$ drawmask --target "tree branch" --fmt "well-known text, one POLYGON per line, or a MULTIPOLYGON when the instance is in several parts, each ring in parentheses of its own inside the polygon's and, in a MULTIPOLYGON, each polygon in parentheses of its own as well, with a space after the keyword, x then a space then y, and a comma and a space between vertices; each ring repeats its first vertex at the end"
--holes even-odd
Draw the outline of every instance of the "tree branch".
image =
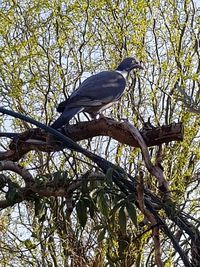
POLYGON ((34 182, 34 180, 31 174, 24 168, 18 165, 18 164, 11 161, 6 161, 6 160, 4 161, 0 161, 0 171, 7 170, 13 171, 14 172, 20 175, 24 180, 26 184, 27 185, 28 185, 34 182))
POLYGON ((164 265, 161 258, 161 248, 159 230, 159 226, 157 221, 154 216, 149 210, 145 208, 144 201, 144 185, 143 174, 141 171, 139 177, 140 179, 136 187, 137 192, 137 196, 138 204, 140 208, 141 211, 151 224, 152 228, 152 236, 154 241, 155 251, 155 261, 159 267, 164 267, 164 265))
POLYGON ((151 162, 151 161, 148 149, 140 133, 137 129, 137 128, 132 125, 129 123, 127 123, 126 126, 127 128, 133 136, 135 140, 137 140, 138 143, 141 149, 144 160, 146 167, 151 174, 156 177, 157 180, 159 185, 160 192, 163 194, 164 200, 169 200, 170 198, 170 192, 168 183, 165 178, 163 174, 163 170, 160 167, 160 165, 153 165, 151 162))
MULTIPOLYGON (((122 122, 118 122, 112 119, 108 118, 101 118, 101 119, 89 121, 90 122, 80 122, 74 125, 69 125, 65 130, 65 135, 68 139, 69 136, 73 141, 79 141, 85 139, 91 138, 97 136, 109 136, 122 143, 135 147, 141 147, 137 140, 127 125, 132 125, 126 121, 122 122)), ((20 134, 11 142, 10 146, 10 150, 4 152, 0 152, 0 160, 7 159, 17 161, 25 154, 32 150, 39 150, 45 152, 58 151, 70 146, 67 146, 65 143, 59 144, 55 142, 58 139, 52 139, 47 145, 47 133, 37 128, 35 129, 31 129, 25 132, 20 134)), ((141 130, 140 133, 145 142, 147 147, 164 143, 167 143, 171 141, 183 141, 183 127, 182 123, 176 123, 168 125, 165 125, 161 127, 156 127, 151 129, 141 130)))

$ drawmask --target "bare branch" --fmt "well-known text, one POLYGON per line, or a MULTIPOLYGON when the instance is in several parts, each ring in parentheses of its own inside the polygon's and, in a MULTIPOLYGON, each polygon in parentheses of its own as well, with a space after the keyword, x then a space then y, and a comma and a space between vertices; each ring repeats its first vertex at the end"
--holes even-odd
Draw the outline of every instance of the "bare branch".
POLYGON ((168 183, 165 178, 163 174, 163 170, 161 169, 159 165, 153 165, 151 162, 151 161, 147 146, 146 146, 145 142, 140 133, 134 126, 127 122, 126 126, 132 134, 139 144, 143 155, 146 166, 148 170, 152 175, 156 177, 159 184, 159 187, 160 191, 164 196, 165 200, 169 200, 170 198, 170 192, 168 183))
MULTIPOLYGON (((139 144, 137 140, 131 132, 129 128, 127 128, 127 122, 118 122, 112 119, 106 118, 101 118, 101 119, 89 121, 90 122, 81 122, 74 125, 70 125, 65 129, 66 135, 70 137, 74 141, 79 141, 85 139, 91 138, 97 136, 109 136, 113 138, 121 143, 129 145, 135 147, 139 147, 139 144)), ((4 152, 0 152, 0 160, 8 159, 13 160, 19 160, 23 155, 32 150, 38 150, 46 152, 54 151, 58 151, 70 146, 54 142, 53 137, 51 141, 48 145, 46 141, 47 137, 47 134, 39 129, 31 129, 19 135, 13 141, 10 145, 11 150, 4 152)), ((179 141, 183 140, 183 126, 181 123, 167 125, 160 127, 156 127, 152 129, 141 130, 140 133, 144 140, 147 146, 159 145, 166 142, 167 143, 171 141, 179 140, 179 141)))
POLYGON ((140 180, 137 186, 136 185, 138 199, 138 203, 141 211, 151 224, 152 228, 152 232, 155 248, 155 261, 159 267, 164 267, 164 264, 161 259, 161 247, 159 233, 159 228, 158 223, 154 216, 149 210, 145 208, 144 201, 144 185, 143 174, 141 171, 139 176, 140 180))
POLYGON ((14 172, 20 175, 24 180, 27 186, 28 185, 29 185, 34 182, 34 180, 31 174, 24 168, 20 166, 16 163, 15 163, 12 161, 4 160, 6 161, 0 161, 0 171, 7 170, 13 171, 14 172))

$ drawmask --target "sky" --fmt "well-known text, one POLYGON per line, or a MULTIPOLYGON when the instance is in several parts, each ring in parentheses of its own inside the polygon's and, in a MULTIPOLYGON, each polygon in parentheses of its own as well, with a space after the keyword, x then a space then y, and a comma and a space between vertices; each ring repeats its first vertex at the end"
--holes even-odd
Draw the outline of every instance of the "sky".
POLYGON ((194 0, 194 1, 196 4, 199 9, 200 7, 200 0, 194 0))

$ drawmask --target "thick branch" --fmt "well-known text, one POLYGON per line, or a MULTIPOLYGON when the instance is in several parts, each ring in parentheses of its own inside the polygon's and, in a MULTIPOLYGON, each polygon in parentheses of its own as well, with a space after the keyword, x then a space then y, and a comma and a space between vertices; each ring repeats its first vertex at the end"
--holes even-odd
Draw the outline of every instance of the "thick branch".
MULTIPOLYGON (((140 147, 140 146, 129 130, 127 128, 127 121, 119 122, 109 118, 101 118, 101 119, 89 121, 90 122, 81 122, 74 125, 70 125, 67 129, 66 133, 75 141, 79 141, 85 139, 97 136, 109 136, 118 141, 125 144, 135 147, 140 147)), ((167 143, 171 141, 183 141, 183 127, 182 123, 173 123, 173 124, 161 126, 146 130, 141 130, 140 132, 145 142, 148 147, 161 144, 163 143, 167 143)))
POLYGON ((0 171, 7 170, 13 171, 14 172, 20 175, 24 180, 27 185, 28 185, 34 182, 32 175, 24 168, 15 163, 11 161, 0 161, 0 171))
MULTIPOLYGON (((74 125, 69 125, 66 130, 66 136, 70 137, 74 141, 79 141, 85 139, 91 138, 97 136, 109 136, 118 141, 125 144, 135 147, 140 147, 138 142, 127 126, 129 124, 127 121, 121 122, 116 121, 112 119, 106 118, 101 118, 101 119, 89 121, 90 122, 81 122, 74 125)), ((49 152, 57 150, 61 150, 67 146, 62 145, 58 146, 58 144, 52 142, 47 145, 46 140, 47 134, 39 129, 31 129, 19 135, 10 145, 10 150, 4 152, 0 152, 0 160, 6 160, 4 159, 15 160, 19 160, 23 155, 32 150, 37 150, 49 152)), ((171 141, 179 141, 183 140, 183 125, 180 123, 173 124, 167 125, 160 127, 156 127, 152 129, 145 130, 141 130, 140 133, 146 144, 148 146, 158 145, 163 143, 167 143, 171 141)))
MULTIPOLYGON (((71 200, 73 192, 79 188, 80 188, 83 182, 83 180, 87 179, 88 181, 92 180, 90 181, 97 180, 95 181, 104 180, 105 176, 101 173, 87 172, 84 175, 75 181, 70 182, 63 180, 61 184, 59 185, 56 180, 50 181, 41 181, 40 180, 39 185, 37 180, 33 181, 32 179, 31 181, 31 185, 30 183, 24 187, 18 187, 17 190, 18 197, 15 197, 15 199, 12 199, 12 203, 7 199, 5 198, 4 200, 0 200, 0 208, 1 210, 11 206, 17 203, 19 203, 25 200, 32 200, 32 202, 35 197, 65 197, 67 203, 67 199, 69 205, 69 200, 71 200)), ((5 166, 10 170, 12 170, 20 174, 25 180, 25 177, 29 177, 30 176, 28 172, 25 168, 21 169, 23 168, 17 169, 20 168, 16 165, 17 164, 12 162, 6 161, 4 165, 4 162, 0 162, 0 167, 5 166)), ((1 171, 4 168, 0 168, 1 171)))

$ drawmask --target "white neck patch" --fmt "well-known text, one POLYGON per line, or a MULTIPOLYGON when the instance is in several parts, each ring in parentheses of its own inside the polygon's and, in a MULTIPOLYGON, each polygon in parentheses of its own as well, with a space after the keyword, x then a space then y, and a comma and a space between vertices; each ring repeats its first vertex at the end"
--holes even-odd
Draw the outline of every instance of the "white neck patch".
POLYGON ((123 79, 127 79, 128 73, 128 72, 124 70, 125 71, 121 71, 117 70, 115 71, 119 73, 125 78, 123 79))

